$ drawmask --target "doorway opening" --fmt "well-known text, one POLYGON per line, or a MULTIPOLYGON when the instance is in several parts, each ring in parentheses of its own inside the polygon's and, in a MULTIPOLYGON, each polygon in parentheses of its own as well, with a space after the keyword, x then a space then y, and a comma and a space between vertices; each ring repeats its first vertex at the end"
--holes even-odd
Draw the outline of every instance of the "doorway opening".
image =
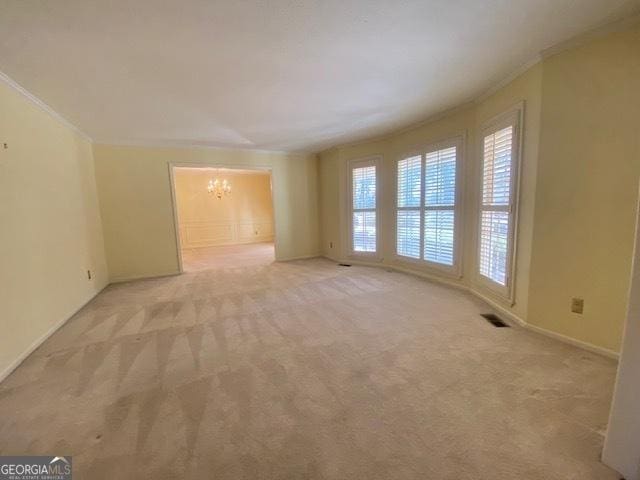
POLYGON ((274 211, 273 207, 271 170, 267 169, 247 169, 205 166, 183 166, 171 165, 171 171, 178 252, 182 272, 193 272, 224 268, 266 265, 275 261, 274 211))

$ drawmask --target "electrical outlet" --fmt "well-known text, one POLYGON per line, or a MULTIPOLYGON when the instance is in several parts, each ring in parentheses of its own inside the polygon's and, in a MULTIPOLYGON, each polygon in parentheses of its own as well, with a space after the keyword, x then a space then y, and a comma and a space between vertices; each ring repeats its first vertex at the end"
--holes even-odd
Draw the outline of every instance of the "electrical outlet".
POLYGON ((92 279, 92 275, 90 270, 87 270, 87 274, 88 280, 91 280, 92 279))
POLYGON ((579 314, 582 314, 584 309, 584 300, 581 298, 574 297, 571 301, 571 312, 579 314))

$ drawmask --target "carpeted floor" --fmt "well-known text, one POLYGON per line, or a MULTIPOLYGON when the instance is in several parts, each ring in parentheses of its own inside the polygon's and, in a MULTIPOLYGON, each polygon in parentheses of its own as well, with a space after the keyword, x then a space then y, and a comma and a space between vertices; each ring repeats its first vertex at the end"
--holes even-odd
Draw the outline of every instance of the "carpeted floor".
POLYGON ((274 242, 261 242, 259 243, 192 248, 182 250, 182 256, 183 270, 186 272, 194 272, 222 268, 226 268, 250 266, 267 265, 274 262, 275 258, 274 246, 274 242))
POLYGON ((0 454, 73 455, 75 479, 359 479, 616 480, 619 476, 599 462, 616 365, 612 361, 518 328, 494 328, 478 315, 489 309, 468 294, 403 274, 362 267, 342 268, 325 259, 208 271, 110 286, 74 317, 0 385, 0 454))

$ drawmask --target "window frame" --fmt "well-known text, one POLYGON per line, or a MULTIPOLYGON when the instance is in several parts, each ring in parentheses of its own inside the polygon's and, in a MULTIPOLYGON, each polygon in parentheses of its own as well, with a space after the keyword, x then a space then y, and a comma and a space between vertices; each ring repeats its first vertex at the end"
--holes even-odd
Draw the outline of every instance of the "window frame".
POLYGON ((463 202, 463 179, 465 134, 461 134, 442 140, 426 144, 417 148, 412 149, 399 156, 395 162, 394 177, 394 257, 397 262, 410 264, 441 274, 458 279, 462 277, 463 231, 463 217, 464 213, 463 202), (425 182, 426 154, 456 146, 456 156, 455 203, 452 209, 454 213, 454 226, 453 265, 446 265, 424 259, 424 218, 426 210, 441 210, 436 208, 426 208, 425 203, 425 182), (418 207, 398 207, 398 167, 400 161, 416 156, 421 156, 421 186, 420 203, 418 207), (399 210, 420 211, 420 258, 415 258, 402 255, 398 253, 397 231, 398 221, 398 214, 399 210))
POLYGON ((518 223, 520 187, 520 178, 523 144, 524 128, 523 124, 524 114, 524 100, 510 109, 484 122, 480 130, 478 149, 480 159, 478 177, 479 188, 477 199, 478 203, 476 221, 476 260, 475 270, 476 282, 487 291, 513 305, 515 296, 516 266, 518 239, 518 223), (484 208, 483 200, 484 152, 484 141, 486 137, 509 126, 513 126, 513 131, 509 204, 506 209, 498 209, 484 208), (509 215, 505 276, 505 286, 483 275, 480 271, 482 237, 481 233, 482 223, 482 215, 484 211, 507 211, 509 215))
POLYGON ((381 260, 381 208, 380 204, 381 194, 380 190, 381 180, 381 174, 382 156, 377 155, 362 158, 352 159, 347 162, 347 175, 348 227, 348 253, 349 257, 373 260, 381 260), (357 168, 364 168, 374 166, 376 169, 376 205, 375 209, 353 209, 353 170, 357 168), (353 216, 355 211, 374 211, 376 214, 376 252, 362 252, 354 250, 353 225, 353 216))

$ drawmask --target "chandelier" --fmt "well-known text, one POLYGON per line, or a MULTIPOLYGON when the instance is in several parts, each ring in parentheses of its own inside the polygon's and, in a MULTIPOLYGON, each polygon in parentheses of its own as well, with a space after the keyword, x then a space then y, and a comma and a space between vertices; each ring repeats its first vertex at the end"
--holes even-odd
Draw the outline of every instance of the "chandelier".
POLYGON ((207 186, 207 190, 209 194, 213 194, 219 199, 231 193, 231 186, 229 182, 225 179, 221 181, 217 178, 213 179, 210 179, 207 186))

